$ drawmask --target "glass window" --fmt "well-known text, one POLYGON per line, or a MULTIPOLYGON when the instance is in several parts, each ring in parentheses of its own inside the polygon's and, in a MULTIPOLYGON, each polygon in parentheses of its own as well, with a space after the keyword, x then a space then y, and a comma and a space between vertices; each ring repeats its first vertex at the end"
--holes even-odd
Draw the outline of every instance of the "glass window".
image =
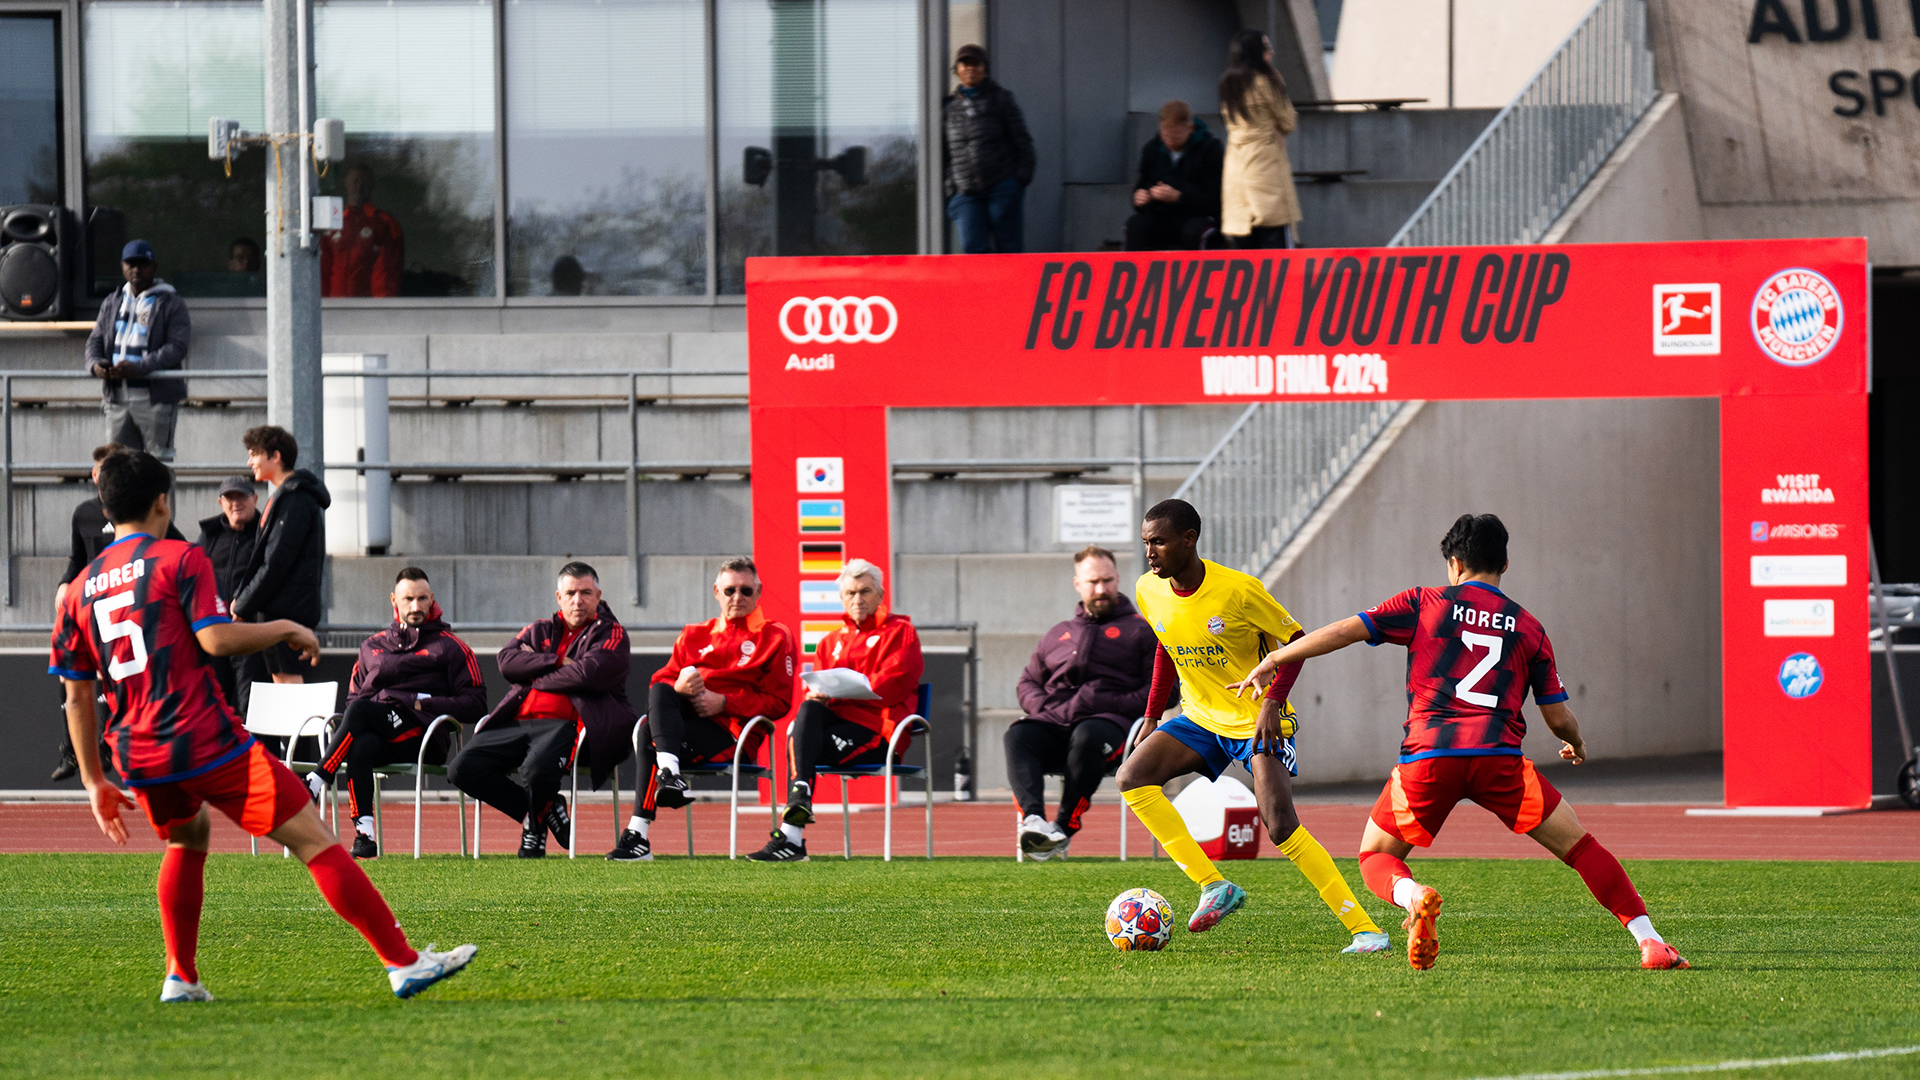
POLYGON ((703 294, 706 289, 706 90, 703 0, 508 0, 506 8, 509 227, 508 294, 522 296, 703 294))
POLYGON ((60 184, 59 90, 58 37, 54 16, 0 16, 0 146, 7 149, 0 157, 0 205, 31 203, 60 205, 65 203, 60 184))
POLYGON ((718 0, 720 291, 743 293, 746 258, 767 255, 912 253, 917 249, 917 20, 915 0, 718 0))
MULTIPOLYGON (((266 154, 256 148, 234 156, 231 175, 206 157, 207 120, 215 116, 230 117, 252 132, 263 128, 262 10, 258 3, 182 2, 163 4, 113 1, 87 5, 84 34, 86 194, 94 249, 115 255, 124 239, 145 238, 155 246, 161 276, 187 296, 265 296, 258 251, 263 234, 266 154)), ((118 260, 104 256, 94 268, 93 291, 101 296, 120 284, 118 260)))
POLYGON ((345 228, 322 239, 322 294, 335 297, 494 296, 494 69, 492 8, 486 0, 330 0, 314 8, 317 114, 345 121, 347 160, 332 165, 319 183, 319 193, 345 197, 345 228))

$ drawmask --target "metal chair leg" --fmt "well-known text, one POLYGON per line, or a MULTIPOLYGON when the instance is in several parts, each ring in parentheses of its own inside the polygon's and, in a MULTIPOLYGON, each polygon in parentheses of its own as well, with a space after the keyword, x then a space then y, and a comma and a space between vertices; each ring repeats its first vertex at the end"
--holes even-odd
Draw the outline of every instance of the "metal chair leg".
MULTIPOLYGON (((381 853, 385 854, 386 848, 384 837, 380 775, 376 772, 373 777, 373 803, 375 811, 375 828, 377 845, 381 853)), ((358 824, 356 820, 356 831, 358 824)))
POLYGON ((929 730, 926 745, 927 765, 924 774, 927 859, 933 860, 933 769, 931 732, 929 730))
POLYGON ((694 856, 693 819, 693 807, 690 800, 685 809, 686 832, 687 846, 687 854, 690 859, 694 856))
POLYGON ((839 776, 843 810, 843 858, 849 860, 851 856, 850 827, 849 785, 847 776, 839 776))

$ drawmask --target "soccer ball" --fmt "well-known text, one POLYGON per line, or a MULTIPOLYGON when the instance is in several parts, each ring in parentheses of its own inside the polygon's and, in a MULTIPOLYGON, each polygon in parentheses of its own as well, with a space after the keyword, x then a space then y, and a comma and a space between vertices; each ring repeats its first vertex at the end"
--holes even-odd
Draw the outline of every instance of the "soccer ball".
POLYGON ((1170 942, 1174 914, 1165 898, 1151 889, 1135 888, 1123 892, 1112 901, 1106 913, 1105 930, 1112 944, 1121 951, 1160 951, 1170 942))

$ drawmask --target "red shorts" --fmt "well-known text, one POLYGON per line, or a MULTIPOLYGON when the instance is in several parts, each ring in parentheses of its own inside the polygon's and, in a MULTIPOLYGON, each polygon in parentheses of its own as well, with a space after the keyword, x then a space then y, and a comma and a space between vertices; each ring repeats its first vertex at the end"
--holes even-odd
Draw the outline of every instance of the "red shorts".
POLYGON ((1397 765, 1371 812, 1371 820, 1382 829, 1417 847, 1429 846, 1456 804, 1463 799, 1473 801, 1494 814, 1513 832, 1524 835, 1539 826, 1558 806, 1563 798, 1549 781, 1539 775, 1528 758, 1516 754, 1460 757, 1435 757, 1397 765))
POLYGON ((194 819, 203 803, 211 805, 253 836, 264 836, 278 829, 312 801, 307 785, 257 741, 236 758, 204 774, 177 781, 134 788, 134 794, 161 839, 168 839, 171 828, 194 819))

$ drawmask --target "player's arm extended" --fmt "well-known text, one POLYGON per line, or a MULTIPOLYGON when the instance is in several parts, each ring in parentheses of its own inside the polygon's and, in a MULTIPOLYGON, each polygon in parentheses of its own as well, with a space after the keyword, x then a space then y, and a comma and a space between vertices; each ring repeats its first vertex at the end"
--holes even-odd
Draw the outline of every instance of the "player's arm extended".
POLYGON ((1564 701, 1540 706, 1543 721, 1552 733, 1563 741, 1560 757, 1575 764, 1581 764, 1587 755, 1586 750, 1576 717, 1564 701))
POLYGON ((124 845, 129 834, 121 817, 121 809, 137 805, 122 790, 106 781, 99 754, 100 735, 95 707, 96 690, 94 679, 76 680, 63 678, 67 724, 82 781, 89 794, 89 800, 97 822, 105 835, 116 843, 124 845))
POLYGON ((1370 640, 1371 636, 1363 620, 1353 616, 1309 632, 1269 654, 1243 679, 1227 686, 1241 697, 1247 689, 1263 690, 1282 666, 1330 653, 1354 644, 1370 640))
POLYGON ((203 650, 213 656, 245 655, 258 652, 284 641, 311 665, 318 665, 321 649, 313 631, 293 621, 283 619, 262 623, 224 622, 211 623, 195 631, 195 637, 203 650))

